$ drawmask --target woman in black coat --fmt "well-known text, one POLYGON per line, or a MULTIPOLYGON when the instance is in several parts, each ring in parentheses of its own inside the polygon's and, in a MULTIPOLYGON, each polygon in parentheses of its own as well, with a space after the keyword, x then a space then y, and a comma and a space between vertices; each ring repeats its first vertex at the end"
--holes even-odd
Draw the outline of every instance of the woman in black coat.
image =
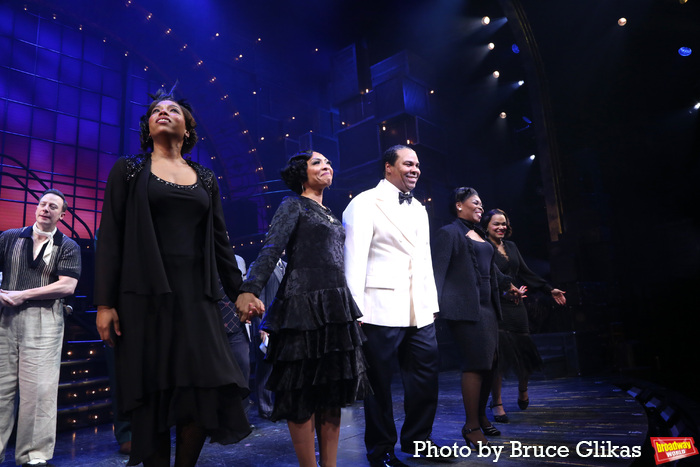
POLYGON ((486 416, 485 410, 497 361, 498 323, 501 313, 498 290, 511 290, 509 278, 499 273, 494 262, 494 250, 479 227, 479 222, 484 211, 478 193, 473 188, 463 187, 455 190, 451 199, 450 209, 457 218, 454 222, 443 227, 437 233, 432 250, 434 271, 440 307, 439 317, 449 321, 451 330, 460 352, 462 376, 461 385, 466 418, 462 433, 467 444, 487 443, 484 434, 499 435, 499 431, 491 425, 486 416))
POLYGON ((161 91, 155 96, 141 122, 142 154, 118 159, 110 172, 105 190, 96 258, 95 303, 98 307, 96 325, 102 339, 115 349, 118 400, 121 415, 130 420, 133 434, 129 465, 143 464, 147 467, 170 466, 171 439, 170 428, 176 427, 176 466, 194 466, 207 436, 223 445, 236 442, 247 436, 251 430, 241 401, 249 394, 248 385, 230 350, 217 302, 221 297, 219 278, 228 297, 236 297, 242 280, 226 231, 219 191, 214 172, 184 157, 196 143, 196 123, 187 103, 161 91))
MULTIPOLYGON (((501 297, 502 319, 499 323, 499 367, 494 377, 491 406, 496 422, 507 423, 509 420, 504 410, 501 396, 502 378, 504 374, 513 373, 518 377, 518 406, 523 411, 529 406, 528 383, 530 375, 541 367, 542 360, 534 342, 529 333, 527 310, 521 300, 506 295, 501 297)), ((565 292, 550 285, 542 278, 530 270, 524 261, 515 243, 506 239, 512 235, 512 228, 507 214, 499 209, 492 209, 482 219, 482 224, 487 234, 487 238, 496 249, 495 264, 501 272, 511 277, 517 284, 533 289, 540 289, 551 294, 555 302, 562 306, 566 304, 565 292)))

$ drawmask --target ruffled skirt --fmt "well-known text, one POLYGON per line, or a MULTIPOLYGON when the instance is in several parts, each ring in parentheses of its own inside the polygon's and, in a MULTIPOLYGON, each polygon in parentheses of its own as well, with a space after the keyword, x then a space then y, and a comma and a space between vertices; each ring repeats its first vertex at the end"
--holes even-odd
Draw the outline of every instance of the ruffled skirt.
POLYGON ((499 360, 498 369, 501 374, 505 376, 510 375, 520 378, 526 378, 534 372, 540 370, 543 362, 535 343, 529 334, 516 333, 503 330, 499 330, 499 360))
POLYGON ((261 327, 271 335, 266 360, 272 364, 272 371, 266 388, 275 392, 275 402, 271 420, 285 419, 295 422, 307 421, 315 412, 346 406, 372 393, 366 374, 366 362, 362 349, 365 338, 357 321, 362 315, 346 287, 340 287, 313 291, 284 298, 276 298, 265 317, 261 327))

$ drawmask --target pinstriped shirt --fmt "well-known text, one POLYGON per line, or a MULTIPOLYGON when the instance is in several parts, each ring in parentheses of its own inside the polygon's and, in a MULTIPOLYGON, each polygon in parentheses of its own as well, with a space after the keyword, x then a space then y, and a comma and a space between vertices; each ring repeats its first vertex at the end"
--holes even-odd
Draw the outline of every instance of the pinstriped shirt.
MULTIPOLYGON (((33 251, 32 226, 8 230, 0 234, 0 270, 2 274, 2 284, 0 288, 10 291, 25 290, 45 286, 58 281, 59 276, 66 276, 79 279, 81 270, 81 263, 80 248, 76 242, 57 231, 54 236, 53 250, 48 264, 46 264, 41 254, 34 258, 33 251)), ((55 299, 34 300, 23 303, 19 308, 26 308, 30 306, 51 306, 55 299)))

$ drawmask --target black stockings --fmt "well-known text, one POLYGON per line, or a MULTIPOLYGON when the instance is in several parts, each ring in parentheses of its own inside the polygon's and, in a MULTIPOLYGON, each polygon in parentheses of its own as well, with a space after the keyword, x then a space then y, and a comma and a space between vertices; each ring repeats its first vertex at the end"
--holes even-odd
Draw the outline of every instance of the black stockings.
POLYGON ((486 407, 492 383, 492 370, 484 371, 462 372, 462 389, 463 403, 465 409, 467 428, 477 428, 480 426, 491 426, 486 416, 486 407))
MULTIPOLYGON (((199 457, 201 450, 206 439, 206 433, 203 427, 193 422, 184 425, 178 424, 176 427, 176 446, 175 467, 194 467, 199 457)), ((144 467, 170 467, 170 431, 158 435, 158 446, 156 452, 143 461, 144 467)))

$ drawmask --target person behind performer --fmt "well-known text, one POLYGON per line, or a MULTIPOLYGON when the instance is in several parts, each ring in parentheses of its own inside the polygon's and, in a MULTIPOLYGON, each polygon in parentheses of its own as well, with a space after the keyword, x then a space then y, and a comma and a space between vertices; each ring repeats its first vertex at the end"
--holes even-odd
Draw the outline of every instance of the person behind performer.
POLYGON ((102 340, 114 346, 120 410, 132 423, 132 448, 128 465, 165 466, 170 465, 171 427, 176 427, 175 466, 195 466, 206 436, 225 445, 247 437, 251 430, 241 402, 250 390, 229 349, 221 316, 216 303, 220 298, 219 278, 227 295, 236 297, 242 280, 226 231, 217 181, 211 170, 184 158, 197 142, 196 123, 188 104, 173 97, 172 93, 159 90, 141 120, 141 154, 119 158, 110 171, 105 191, 96 258, 95 302, 98 307, 96 324, 102 340))
POLYGON ((58 222, 64 218, 67 208, 65 196, 57 189, 48 189, 42 195, 36 208, 34 226, 8 230, 0 234, 0 270, 2 277, 0 288, 0 463, 4 460, 6 448, 17 417, 15 460, 18 465, 47 465, 47 461, 53 457, 56 437, 58 387, 64 329, 63 298, 74 293, 81 273, 81 258, 79 245, 57 229, 58 222), (17 395, 19 398, 18 409, 15 413, 17 395))
POLYGON ((457 219, 438 230, 433 245, 433 265, 440 306, 440 318, 447 320, 457 346, 461 363, 461 389, 466 418, 462 433, 467 444, 488 443, 484 435, 496 436, 501 434, 487 419, 485 410, 497 361, 498 323, 501 313, 499 297, 499 290, 511 290, 510 279, 498 273, 494 260, 494 248, 486 239, 479 225, 483 210, 481 199, 474 188, 462 187, 454 190, 450 200, 450 210, 457 219))
POLYGON ((329 160, 318 152, 304 151, 293 156, 281 173, 283 180, 297 195, 285 198, 275 213, 260 253, 251 266, 248 278, 241 287, 241 293, 236 302, 242 321, 247 319, 246 310, 253 306, 258 314, 265 308, 258 298, 273 272, 283 251, 287 253, 288 265, 275 299, 266 314, 261 328, 270 334, 267 359, 273 366, 267 387, 276 393, 270 420, 286 419, 299 464, 303 467, 316 466, 314 431, 318 437, 321 466, 336 466, 340 421, 340 409, 365 396, 370 390, 366 375, 366 364, 362 349, 363 336, 357 320, 362 316, 346 285, 342 250, 345 233, 341 223, 323 203, 323 193, 332 183, 333 171, 329 160))
MULTIPOLYGON (((260 328, 261 322, 261 316, 251 316, 253 348, 255 359, 255 387, 254 389, 258 405, 258 413, 262 419, 270 419, 274 405, 274 393, 266 388, 272 369, 270 362, 265 357, 269 343, 269 334, 260 328)), ((280 258, 277 263, 267 283, 260 293, 259 298, 265 307, 265 310, 269 308, 274 299, 281 284, 287 266, 287 262, 280 258)))
POLYGON ((438 300, 432 269, 428 217, 425 208, 412 194, 421 173, 419 160, 415 150, 399 144, 386 150, 382 158, 384 177, 377 186, 354 197, 342 215, 346 230, 345 253, 345 268, 348 285, 363 314, 362 328, 367 338, 364 348, 369 364, 368 376, 375 394, 365 399, 365 443, 370 466, 403 466, 394 451, 397 440, 391 387, 393 369, 398 362, 403 383, 405 420, 400 435, 401 451, 414 453, 418 442, 428 442, 439 448, 430 438, 438 401, 438 350, 435 331, 434 318, 438 310, 438 300))
MULTIPOLYGON (((251 338, 249 332, 249 325, 240 321, 233 302, 224 291, 221 282, 219 282, 220 292, 223 296, 218 304, 222 317, 229 345, 235 360, 241 370, 244 380, 250 382, 251 363, 250 354, 250 344, 251 338)), ((238 267, 242 274, 242 279, 245 280, 245 276, 246 266, 245 261, 240 255, 235 255, 238 267)), ((247 396, 243 401, 244 408, 247 414, 250 407, 250 401, 247 396)))
MULTIPOLYGON (((508 423, 509 419, 504 409, 501 394, 503 376, 512 373, 518 378, 518 395, 517 402, 520 409, 524 410, 529 406, 528 384, 530 375, 535 371, 541 369, 542 360, 535 344, 530 335, 527 310, 523 302, 508 295, 501 295, 500 302, 503 317, 499 324, 499 363, 498 370, 494 375, 491 405, 495 422, 508 423)), ((499 209, 493 209, 486 213, 481 221, 489 240, 496 247, 495 264, 502 273, 513 278, 517 285, 525 285, 529 290, 540 289, 550 293, 555 302, 562 306, 566 304, 565 291, 554 288, 538 275, 531 271, 523 259, 515 243, 507 240, 512 234, 512 228, 507 214, 499 209)))

